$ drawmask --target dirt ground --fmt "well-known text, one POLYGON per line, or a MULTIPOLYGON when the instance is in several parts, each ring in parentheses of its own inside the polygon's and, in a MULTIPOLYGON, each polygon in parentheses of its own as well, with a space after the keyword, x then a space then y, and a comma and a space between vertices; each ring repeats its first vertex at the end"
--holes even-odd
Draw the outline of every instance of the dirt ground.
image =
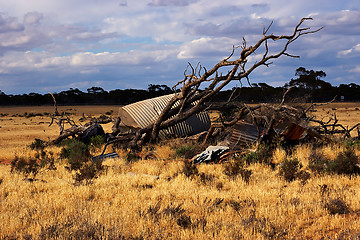
MULTIPOLYGON (((5 162, 9 162, 16 156, 24 155, 28 146, 37 138, 44 140, 54 139, 59 133, 59 127, 55 124, 49 127, 51 120, 48 113, 53 113, 54 109, 53 106, 9 107, 0 107, 0 161, 5 162)), ((313 113, 317 118, 326 121, 336 113, 336 117, 343 126, 351 127, 360 122, 360 103, 342 103, 333 103, 317 107, 313 113)), ((110 105, 106 106, 59 106, 59 112, 65 111, 71 114, 72 118, 78 123, 83 114, 87 117, 97 117, 103 114, 112 114, 114 117, 118 112, 119 106, 110 105)), ((111 131, 112 124, 110 123, 103 126, 105 131, 111 131)))

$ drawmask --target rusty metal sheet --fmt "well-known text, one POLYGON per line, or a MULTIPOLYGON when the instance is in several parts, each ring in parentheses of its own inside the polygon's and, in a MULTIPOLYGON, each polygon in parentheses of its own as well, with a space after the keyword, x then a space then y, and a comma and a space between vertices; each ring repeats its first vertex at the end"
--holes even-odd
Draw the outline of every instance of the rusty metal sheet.
MULTIPOLYGON (((250 123, 244 121, 240 121, 234 125, 231 129, 230 142, 233 147, 239 145, 241 146, 253 144, 264 134, 265 128, 260 126, 259 129, 254 125, 250 123)), ((287 121, 279 121, 274 129, 276 133, 283 136, 288 140, 298 141, 306 137, 307 133, 307 129, 295 123, 287 121)))
MULTIPOLYGON (((166 106, 169 101, 173 98, 175 94, 167 95, 145 100, 124 106, 119 109, 119 116, 121 119, 123 125, 134 128, 142 128, 154 123, 163 110, 166 106)), ((207 112, 202 112, 193 116, 192 116, 186 120, 173 126, 163 130, 159 132, 160 137, 172 136, 179 137, 190 136, 209 129, 211 123, 210 118, 207 112)), ((180 103, 176 103, 175 106, 176 106, 180 103)))
POLYGON ((282 134, 285 138, 285 139, 290 140, 298 141, 306 137, 307 133, 307 129, 297 124, 293 123, 289 123, 285 130, 282 134))

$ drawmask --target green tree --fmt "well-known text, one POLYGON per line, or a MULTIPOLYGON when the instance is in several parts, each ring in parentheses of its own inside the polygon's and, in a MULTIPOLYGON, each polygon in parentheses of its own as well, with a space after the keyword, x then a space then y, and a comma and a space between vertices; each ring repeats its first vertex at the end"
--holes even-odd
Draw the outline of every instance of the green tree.
POLYGON ((332 87, 331 84, 320 79, 326 77, 326 73, 324 71, 320 71, 308 70, 307 69, 303 67, 298 67, 300 68, 296 69, 295 76, 299 76, 297 77, 299 78, 293 79, 289 82, 288 86, 294 86, 300 88, 301 88, 312 91, 318 89, 328 89, 332 87))

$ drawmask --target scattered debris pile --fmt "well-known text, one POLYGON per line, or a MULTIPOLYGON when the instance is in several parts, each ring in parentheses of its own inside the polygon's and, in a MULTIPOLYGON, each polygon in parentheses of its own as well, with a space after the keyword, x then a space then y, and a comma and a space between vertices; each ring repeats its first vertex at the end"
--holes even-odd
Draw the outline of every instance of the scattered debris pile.
MULTIPOLYGON (((359 139, 360 133, 360 123, 351 128, 346 128, 339 124, 336 117, 326 122, 321 121, 308 114, 315 104, 309 107, 299 106, 292 106, 284 104, 285 95, 284 93, 283 101, 278 105, 264 103, 256 105, 236 104, 230 107, 224 107, 210 113, 217 116, 211 120, 207 110, 194 115, 185 120, 167 128, 160 130, 158 139, 184 138, 194 140, 200 144, 201 140, 204 148, 208 146, 205 151, 199 154, 192 159, 193 164, 215 162, 221 162, 236 153, 241 152, 245 149, 250 149, 263 143, 270 145, 282 142, 289 145, 316 139, 325 142, 330 142, 332 134, 342 134, 346 138, 351 137, 351 131, 357 130, 359 139), (214 144, 218 146, 209 146, 209 143, 214 144)), ((107 146, 114 143, 120 143, 127 146, 132 138, 139 130, 154 123, 167 103, 173 98, 173 94, 146 100, 121 107, 117 117, 92 119, 84 125, 77 125, 68 115, 53 114, 52 123, 56 121, 60 128, 60 136, 49 143, 55 144, 70 136, 74 137, 87 144, 93 136, 103 136, 106 144, 103 154, 95 158, 103 159, 112 156, 116 153, 104 154, 107 146), (112 133, 105 133, 101 125, 110 122, 114 124, 112 133), (70 125, 70 129, 64 129, 65 123, 70 125)))
POLYGON ((225 146, 209 146, 205 151, 195 156, 192 161, 194 164, 205 163, 213 162, 217 161, 221 162, 221 158, 229 152, 229 147, 225 146))

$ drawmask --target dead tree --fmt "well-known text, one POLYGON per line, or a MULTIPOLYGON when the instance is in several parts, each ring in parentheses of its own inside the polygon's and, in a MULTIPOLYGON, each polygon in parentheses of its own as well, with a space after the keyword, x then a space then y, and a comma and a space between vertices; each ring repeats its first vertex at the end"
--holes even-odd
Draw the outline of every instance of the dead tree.
MULTIPOLYGON (((83 125, 81 124, 77 124, 74 120, 70 118, 69 114, 65 112, 59 113, 57 106, 57 103, 55 97, 52 93, 49 93, 53 99, 54 105, 54 114, 50 115, 51 121, 49 127, 55 123, 59 126, 60 133, 58 137, 48 142, 47 141, 47 145, 53 145, 58 144, 65 139, 72 137, 77 137, 84 140, 87 136, 85 135, 93 136, 90 134, 98 135, 99 132, 102 136, 105 134, 100 124, 104 124, 112 122, 114 123, 114 126, 118 126, 120 119, 118 118, 114 118, 110 117, 102 116, 98 118, 91 118, 87 123, 83 125), (65 128, 66 125, 70 126, 69 128, 65 128)), ((83 118, 86 119, 85 115, 83 113, 83 118)), ((118 132, 114 128, 114 133, 118 132)), ((88 139, 85 141, 89 141, 88 139)))
MULTIPOLYGON (((132 147, 136 147, 146 143, 158 140, 159 131, 175 125, 194 115, 206 110, 214 109, 224 107, 215 104, 212 99, 231 82, 236 81, 242 82, 245 78, 250 85, 249 75, 257 68, 261 66, 269 67, 272 63, 271 60, 284 56, 295 58, 300 57, 288 53, 288 46, 302 36, 318 32, 323 28, 312 30, 308 27, 303 27, 304 22, 313 19, 309 18, 303 18, 294 28, 293 32, 288 35, 276 35, 269 32, 272 22, 267 28, 263 27, 262 37, 253 45, 249 45, 244 37, 240 46, 234 46, 229 56, 217 63, 209 70, 199 64, 195 67, 189 63, 184 73, 184 79, 176 84, 173 88, 176 93, 159 115, 154 123, 136 131, 121 134, 119 130, 119 124, 121 119, 117 118, 105 119, 93 119, 85 125, 77 125, 66 115, 59 116, 54 96, 52 94, 55 110, 50 126, 55 120, 60 128, 60 136, 49 144, 55 144, 70 136, 78 135, 85 131, 91 125, 112 121, 114 122, 113 133, 110 134, 111 140, 108 141, 106 146, 113 143, 123 142, 132 147), (280 43, 280 49, 271 54, 269 45, 272 43, 280 43), (260 60, 249 65, 249 57, 256 55, 260 56, 260 60), (64 130, 64 123, 70 124, 71 128, 64 130), (229 69, 226 74, 220 73, 224 69, 229 69)), ((251 108, 245 105, 231 118, 233 119, 228 119, 221 124, 225 127, 235 123, 246 115, 252 116, 255 122, 259 116, 253 111, 258 108, 251 108)), ((284 105, 285 97, 285 93, 283 99, 279 106, 275 107, 275 112, 280 112, 285 108, 290 108, 284 105)), ((209 129, 206 139, 211 135, 214 128, 209 129)), ((287 109, 286 113, 290 114, 295 109, 287 109)), ((268 125, 271 126, 271 119, 267 119, 268 125)), ((234 91, 229 98, 229 103, 234 94, 234 91)))
MULTIPOLYGON (((312 31, 309 27, 303 27, 304 22, 313 18, 303 18, 295 27, 293 31, 290 35, 276 35, 269 32, 272 22, 267 28, 263 27, 262 38, 253 45, 249 45, 244 37, 240 46, 234 46, 229 56, 216 64, 209 70, 199 64, 195 68, 189 63, 184 73, 184 79, 176 84, 172 89, 180 88, 172 99, 168 103, 154 123, 146 127, 139 130, 131 135, 118 136, 113 140, 108 143, 111 143, 132 140, 130 145, 135 146, 151 141, 156 141, 160 130, 167 128, 185 120, 193 115, 212 107, 212 99, 231 82, 246 79, 249 84, 249 76, 254 70, 260 66, 268 66, 272 64, 271 60, 284 56, 295 58, 300 57, 288 53, 288 46, 302 36, 318 32, 324 27, 312 31), (282 43, 282 48, 274 53, 270 53, 269 43, 282 43), (247 65, 250 56, 261 54, 261 59, 250 66, 247 65), (226 74, 219 73, 221 69, 230 68, 226 74), (206 84, 205 90, 198 90, 206 84)), ((234 117, 239 119, 239 116, 234 117)))

